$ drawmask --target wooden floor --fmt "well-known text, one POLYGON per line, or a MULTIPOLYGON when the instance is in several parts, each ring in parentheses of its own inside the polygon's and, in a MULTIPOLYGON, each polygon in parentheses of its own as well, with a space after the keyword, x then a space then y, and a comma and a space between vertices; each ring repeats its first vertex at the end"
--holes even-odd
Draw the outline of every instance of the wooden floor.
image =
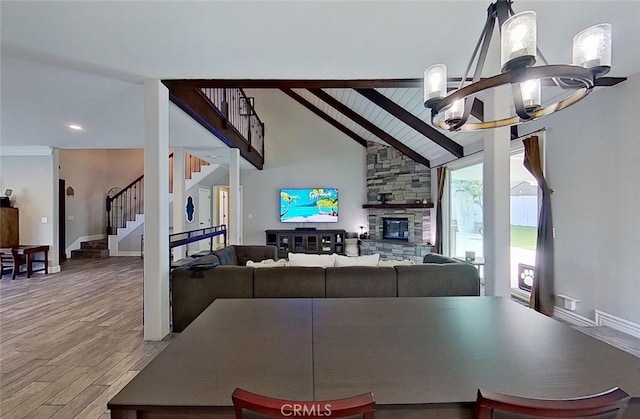
POLYGON ((138 257, 120 257, 101 260, 70 260, 63 265, 61 273, 46 275, 36 274, 30 279, 23 277, 12 281, 5 276, 0 282, 0 418, 110 418, 105 404, 167 345, 171 337, 161 342, 144 342, 142 331, 142 260, 138 257))
MULTIPOLYGON (((119 257, 100 260, 70 260, 62 266, 62 272, 48 275, 36 274, 30 279, 22 277, 13 281, 5 276, 0 282, 0 418, 110 418, 105 404, 165 347, 173 336, 161 342, 144 342, 142 332, 142 260, 138 257, 119 257)), ((608 328, 592 327, 578 329, 630 352, 640 357, 640 340, 608 328)))

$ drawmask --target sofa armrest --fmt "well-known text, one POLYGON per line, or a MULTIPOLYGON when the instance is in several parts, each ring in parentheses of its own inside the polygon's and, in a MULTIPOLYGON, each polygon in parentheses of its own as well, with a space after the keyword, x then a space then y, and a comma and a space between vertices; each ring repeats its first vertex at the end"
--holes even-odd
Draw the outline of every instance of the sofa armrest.
POLYGON ((478 272, 476 268, 470 264, 462 263, 428 264, 405 266, 396 266, 398 293, 398 297, 427 297, 450 296, 480 296, 480 280, 478 272))

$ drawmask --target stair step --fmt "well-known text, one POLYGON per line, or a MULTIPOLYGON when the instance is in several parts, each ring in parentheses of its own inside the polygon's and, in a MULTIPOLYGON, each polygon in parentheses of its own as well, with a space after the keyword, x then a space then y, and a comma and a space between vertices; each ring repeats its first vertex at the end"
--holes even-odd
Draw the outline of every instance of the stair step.
POLYGON ((103 259, 109 257, 109 249, 77 249, 71 251, 71 258, 82 259, 103 259))
POLYGON ((81 242, 80 245, 80 249, 87 250, 94 249, 103 250, 108 249, 108 243, 107 239, 98 239, 100 240, 96 240, 81 242))

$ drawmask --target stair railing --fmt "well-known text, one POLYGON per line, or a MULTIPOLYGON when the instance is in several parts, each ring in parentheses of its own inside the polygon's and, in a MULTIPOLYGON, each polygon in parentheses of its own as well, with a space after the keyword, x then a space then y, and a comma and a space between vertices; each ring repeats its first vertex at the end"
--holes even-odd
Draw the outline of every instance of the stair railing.
POLYGON ((125 228, 127 221, 134 221, 136 214, 144 214, 144 175, 141 175, 115 195, 111 197, 106 196, 106 211, 107 233, 109 235, 116 234, 118 228, 125 228))
MULTIPOLYGON (((127 221, 134 221, 137 214, 144 214, 144 175, 141 175, 118 193, 111 197, 106 196, 106 214, 107 234, 112 235, 116 234, 118 228, 125 228, 127 221)), ((210 163, 196 156, 189 153, 185 153, 185 179, 191 179, 192 173, 200 171, 202 166, 210 165, 210 163)), ((174 157, 172 152, 169 156, 169 192, 173 193, 173 165, 174 157)))

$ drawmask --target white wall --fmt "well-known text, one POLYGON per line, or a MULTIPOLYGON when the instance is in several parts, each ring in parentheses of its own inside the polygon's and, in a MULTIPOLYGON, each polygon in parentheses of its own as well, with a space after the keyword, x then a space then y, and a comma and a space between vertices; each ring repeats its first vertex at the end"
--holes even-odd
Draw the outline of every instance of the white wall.
MULTIPOLYGON (((545 136, 547 175, 550 186, 554 191, 551 198, 556 231, 555 250, 556 294, 563 293, 582 300, 578 305, 577 313, 592 319, 596 308, 640 325, 640 271, 638 264, 640 233, 640 138, 638 132, 638 117, 640 113, 640 74, 636 74, 617 86, 596 91, 579 103, 543 120, 547 129, 545 136)), ((528 132, 526 125, 521 131, 528 132)))
POLYGON ((51 271, 56 271, 58 266, 57 205, 57 151, 49 151, 50 155, 24 156, 8 156, 3 154, 0 158, 0 190, 3 195, 6 188, 13 189, 13 205, 19 209, 19 244, 38 244, 51 246, 48 256, 51 271), (42 222, 42 217, 46 217, 46 223, 42 222))
POLYGON ((240 181, 244 188, 243 222, 243 244, 265 244, 265 229, 292 229, 298 227, 315 227, 319 229, 344 229, 348 232, 359 232, 359 226, 367 223, 367 213, 361 208, 366 201, 366 149, 336 129, 278 90, 256 90, 247 90, 247 95, 255 98, 256 111, 265 125, 265 160, 264 171, 242 170, 240 181), (335 187, 339 189, 340 206, 338 223, 307 223, 303 224, 279 223, 279 189, 293 187, 335 187))

